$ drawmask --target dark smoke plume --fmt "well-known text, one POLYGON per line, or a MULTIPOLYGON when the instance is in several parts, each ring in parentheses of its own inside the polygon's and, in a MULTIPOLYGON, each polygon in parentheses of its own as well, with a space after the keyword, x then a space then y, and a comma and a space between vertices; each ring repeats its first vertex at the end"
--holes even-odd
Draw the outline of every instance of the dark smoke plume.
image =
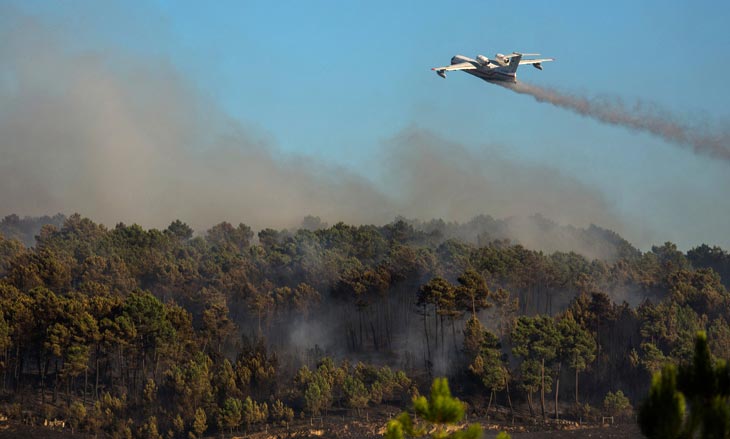
POLYGON ((609 124, 621 126, 632 130, 649 133, 661 138, 668 142, 685 147, 690 147, 695 153, 721 159, 730 162, 730 133, 714 131, 704 125, 693 125, 687 122, 680 122, 677 117, 652 105, 638 101, 632 105, 627 105, 619 98, 590 98, 579 96, 549 88, 519 82, 514 84, 504 83, 499 84, 518 93, 532 96, 539 102, 545 102, 609 124))

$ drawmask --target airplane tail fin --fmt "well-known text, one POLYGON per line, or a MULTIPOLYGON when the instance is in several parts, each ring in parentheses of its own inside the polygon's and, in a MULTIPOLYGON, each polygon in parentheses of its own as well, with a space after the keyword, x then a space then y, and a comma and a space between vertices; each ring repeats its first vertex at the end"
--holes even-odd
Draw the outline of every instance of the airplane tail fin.
POLYGON ((514 73, 516 72, 518 67, 519 67, 520 61, 523 55, 523 54, 516 52, 509 56, 509 63, 505 68, 508 73, 514 73))

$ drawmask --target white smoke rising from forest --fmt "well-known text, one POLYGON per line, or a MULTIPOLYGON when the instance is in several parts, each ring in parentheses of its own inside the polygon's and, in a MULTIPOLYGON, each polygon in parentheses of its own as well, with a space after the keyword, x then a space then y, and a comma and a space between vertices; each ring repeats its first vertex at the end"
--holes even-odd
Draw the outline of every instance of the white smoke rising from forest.
MULTIPOLYGON (((313 214, 328 222, 385 224, 400 215, 412 218, 465 221, 483 212, 502 217, 541 214, 558 221, 585 227, 592 222, 622 232, 621 222, 600 192, 551 167, 516 162, 485 146, 479 152, 417 127, 401 131, 385 143, 382 153, 382 174, 375 182, 361 176, 367 171, 344 169, 311 158, 282 154, 273 143, 248 126, 229 117, 224 110, 206 98, 165 59, 135 57, 109 47, 104 53, 74 50, 71 36, 39 20, 0 10, 0 153, 0 214, 41 215, 50 212, 80 213, 108 225, 136 222, 148 227, 164 227, 177 217, 200 231, 222 221, 243 222, 255 228, 297 226, 304 215, 313 214)), ((570 243, 555 243, 541 249, 550 250, 576 248, 570 243)), ((511 236, 522 243, 519 229, 511 236)), ((531 232, 524 241, 531 243, 531 232)))
POLYGON ((714 130, 703 124, 692 124, 686 121, 680 121, 678 117, 654 105, 639 101, 627 106, 619 97, 586 97, 560 91, 550 88, 518 82, 516 83, 498 83, 506 88, 521 94, 529 95, 539 102, 544 102, 605 123, 624 127, 632 130, 649 133, 676 145, 690 148, 696 153, 730 162, 730 132, 714 130))

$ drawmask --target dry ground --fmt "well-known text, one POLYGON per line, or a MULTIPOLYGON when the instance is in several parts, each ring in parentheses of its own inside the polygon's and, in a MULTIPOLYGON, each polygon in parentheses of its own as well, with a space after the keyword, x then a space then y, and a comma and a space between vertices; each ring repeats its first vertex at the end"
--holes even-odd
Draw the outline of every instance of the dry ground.
MULTIPOLYGON (((559 438, 582 439, 586 438, 595 439, 626 439, 643 438, 637 425, 633 424, 626 424, 607 427, 588 428, 575 430, 551 431, 520 433, 511 434, 514 439, 555 439, 559 438)), ((486 435, 485 439, 493 436, 486 435)))
POLYGON ((0 429, 0 439, 32 438, 33 439, 85 439, 91 436, 77 433, 73 435, 71 434, 70 430, 60 431, 42 427, 25 425, 18 423, 11 423, 5 428, 0 429))
MULTIPOLYGON (((325 421, 321 426, 315 425, 310 427, 309 422, 302 423, 289 429, 275 429, 253 433, 232 435, 235 438, 258 439, 372 439, 382 438, 383 428, 383 422, 362 422, 358 421, 342 422, 329 422, 325 421)), ((509 432, 514 439, 556 439, 560 438, 579 439, 624 439, 643 438, 635 424, 623 424, 606 427, 597 427, 568 430, 536 431, 522 431, 518 428, 509 432)), ((69 429, 59 431, 37 426, 29 426, 17 423, 11 423, 4 428, 0 429, 0 439, 30 438, 39 439, 70 439, 74 438, 83 439, 92 437, 87 435, 77 433, 72 435, 69 429)), ((493 439, 499 430, 495 429, 485 429, 484 439, 493 439)), ((226 435, 226 439, 231 439, 231 435, 226 435)))

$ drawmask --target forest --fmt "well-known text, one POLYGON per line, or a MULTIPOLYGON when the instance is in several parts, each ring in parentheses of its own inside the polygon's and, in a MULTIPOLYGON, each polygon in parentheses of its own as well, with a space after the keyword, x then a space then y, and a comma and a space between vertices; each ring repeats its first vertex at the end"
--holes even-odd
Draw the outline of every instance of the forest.
POLYGON ((532 247, 520 241, 511 222, 480 215, 468 223, 424 222, 399 218, 384 226, 329 224, 308 216, 297 229, 253 231, 250 227, 222 222, 199 234, 179 219, 163 230, 119 223, 112 229, 76 214, 39 217, 6 216, 0 225, 0 409, 12 418, 65 419, 71 429, 113 437, 190 438, 251 430, 344 411, 358 415, 383 406, 403 411, 415 396, 426 393, 435 377, 448 377, 452 392, 466 403, 470 415, 537 422, 605 416, 633 419, 632 411, 648 394, 652 375, 667 365, 691 361, 697 332, 705 331, 711 358, 730 359, 730 253, 716 246, 702 245, 685 252, 668 242, 643 252, 613 232, 593 225, 585 229, 559 225, 539 216, 529 219, 531 230, 542 238, 532 247))

